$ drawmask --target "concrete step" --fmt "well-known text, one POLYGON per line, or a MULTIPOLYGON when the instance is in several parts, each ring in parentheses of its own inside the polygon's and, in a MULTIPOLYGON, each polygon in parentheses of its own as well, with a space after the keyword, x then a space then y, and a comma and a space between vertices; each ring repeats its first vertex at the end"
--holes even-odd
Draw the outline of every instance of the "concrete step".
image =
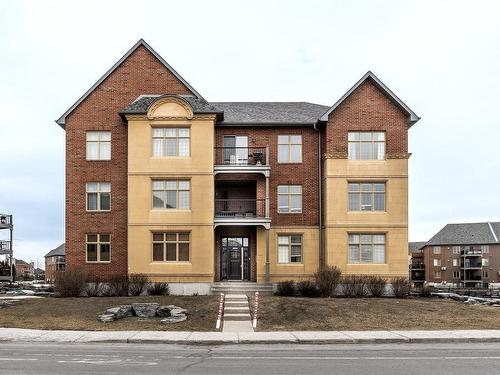
POLYGON ((251 317, 249 313, 231 313, 229 314, 224 314, 224 318, 223 316, 224 321, 250 321, 251 319, 251 317))
POLYGON ((225 306, 227 307, 242 308, 247 307, 249 306, 248 302, 238 302, 226 301, 225 306))
POLYGON ((248 297, 244 294, 232 294, 230 293, 225 295, 225 299, 226 301, 231 300, 235 301, 236 300, 243 300, 248 301, 248 297))
POLYGON ((224 314, 229 313, 229 314, 234 313, 250 313, 250 310, 248 306, 246 307, 236 307, 238 308, 232 307, 225 307, 224 310, 224 314))

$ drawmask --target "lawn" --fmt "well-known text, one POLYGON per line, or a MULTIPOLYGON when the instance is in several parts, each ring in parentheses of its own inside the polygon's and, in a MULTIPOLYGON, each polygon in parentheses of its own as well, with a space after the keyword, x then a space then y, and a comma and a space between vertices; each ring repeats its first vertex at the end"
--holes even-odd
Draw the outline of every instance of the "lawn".
POLYGON ((258 331, 299 330, 421 330, 446 329, 500 329, 500 308, 488 306, 470 305, 459 302, 434 298, 413 298, 405 299, 383 298, 346 298, 316 299, 285 297, 263 297, 259 305, 260 309, 258 327, 258 331))
POLYGON ((143 297, 106 297, 84 298, 49 298, 25 300, 20 304, 0 309, 0 327, 44 329, 91 330, 151 330, 206 331, 214 330, 217 311, 217 298, 213 296, 147 296, 143 297), (157 302, 161 305, 176 305, 188 310, 188 319, 184 322, 173 324, 160 324, 160 318, 147 319, 135 317, 131 317, 108 323, 103 323, 96 320, 96 315, 111 307, 126 304, 130 304, 135 302, 157 302))

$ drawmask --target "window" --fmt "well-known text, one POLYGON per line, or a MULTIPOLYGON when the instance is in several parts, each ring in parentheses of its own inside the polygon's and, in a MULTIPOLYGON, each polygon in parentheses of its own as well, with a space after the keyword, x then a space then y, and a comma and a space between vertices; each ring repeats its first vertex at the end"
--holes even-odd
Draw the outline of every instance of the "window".
POLYGON ((87 234, 86 239, 86 258, 87 262, 110 262, 110 234, 87 234))
POLYGON ((87 211, 110 211, 110 205, 111 183, 86 183, 87 205, 87 211))
POLYGON ((435 258, 433 261, 434 268, 435 267, 440 267, 441 265, 441 259, 435 258))
POLYGON ((455 267, 459 266, 459 259, 453 259, 453 266, 455 267))
POLYGON ((460 277, 460 271, 453 271, 453 278, 458 279, 460 279, 461 275, 460 277))
POLYGON ((278 185, 278 213, 302 213, 302 185, 278 185))
POLYGON ((348 160, 385 160, 385 132, 348 132, 348 160))
POLYGON ((434 271, 434 272, 433 274, 435 279, 440 279, 441 277, 441 271, 434 271))
POLYGON ((153 208, 180 209, 190 209, 190 181, 186 180, 153 180, 153 208))
POLYGON ((278 263, 302 263, 302 235, 278 235, 278 263))
POLYGON ((483 254, 485 254, 489 253, 489 246, 487 245, 481 245, 481 250, 483 254))
POLYGON ((153 151, 152 153, 154 157, 173 157, 177 156, 186 157, 190 155, 190 128, 152 128, 152 147, 153 151))
POLYGON ((302 135, 278 135, 278 163, 302 163, 302 135))
POLYGON ((348 183, 349 199, 349 211, 385 211, 385 183, 348 183))
POLYGON ((348 263, 385 263, 385 234, 349 234, 348 241, 349 239, 348 263))
POLYGON ((489 276, 488 271, 486 270, 483 271, 483 276, 484 278, 488 278, 489 276))
POLYGON ((434 246, 433 249, 433 253, 436 254, 441 254, 441 250, 440 246, 434 246))
POLYGON ((154 262, 189 262, 190 236, 190 232, 168 232, 164 233, 153 233, 153 252, 152 256, 154 262))
POLYGON ((88 131, 86 134, 86 156, 87 160, 111 160, 111 132, 105 131, 88 131))
POLYGON ((460 254, 460 246, 453 246, 453 254, 460 254))
POLYGON ((483 267, 485 267, 489 266, 489 259, 487 258, 483 258, 481 259, 482 263, 481 263, 483 267))

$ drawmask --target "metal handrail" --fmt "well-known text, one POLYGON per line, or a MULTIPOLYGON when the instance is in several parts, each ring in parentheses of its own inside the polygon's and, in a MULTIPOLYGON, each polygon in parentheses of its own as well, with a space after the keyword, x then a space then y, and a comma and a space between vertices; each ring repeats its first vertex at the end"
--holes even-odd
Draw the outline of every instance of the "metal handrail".
POLYGON ((253 199, 240 198, 236 199, 215 199, 215 216, 220 217, 265 217, 265 199, 253 199))
POLYGON ((269 165, 269 156, 268 147, 214 147, 215 157, 215 165, 229 165, 242 166, 269 165))

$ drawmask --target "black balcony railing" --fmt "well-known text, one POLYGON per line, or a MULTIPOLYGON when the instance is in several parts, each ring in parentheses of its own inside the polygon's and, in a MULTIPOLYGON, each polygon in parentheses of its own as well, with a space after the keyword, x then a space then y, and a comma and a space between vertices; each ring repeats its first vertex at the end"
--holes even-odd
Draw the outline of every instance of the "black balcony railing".
POLYGON ((12 215, 2 214, 0 214, 0 228, 9 228, 12 224, 12 215))
POLYGON ((240 218, 245 217, 265 217, 265 199, 215 199, 215 217, 225 217, 229 218, 236 217, 240 218))
POLYGON ((461 255, 464 256, 480 256, 482 255, 482 251, 479 249, 475 249, 469 248, 471 249, 465 249, 461 251, 461 255))
POLYGON ((267 147, 215 147, 215 165, 240 166, 246 166, 267 165, 269 164, 267 147))
POLYGON ((424 270, 425 268, 425 264, 423 263, 412 263, 414 264, 410 264, 409 267, 412 270, 424 270))

